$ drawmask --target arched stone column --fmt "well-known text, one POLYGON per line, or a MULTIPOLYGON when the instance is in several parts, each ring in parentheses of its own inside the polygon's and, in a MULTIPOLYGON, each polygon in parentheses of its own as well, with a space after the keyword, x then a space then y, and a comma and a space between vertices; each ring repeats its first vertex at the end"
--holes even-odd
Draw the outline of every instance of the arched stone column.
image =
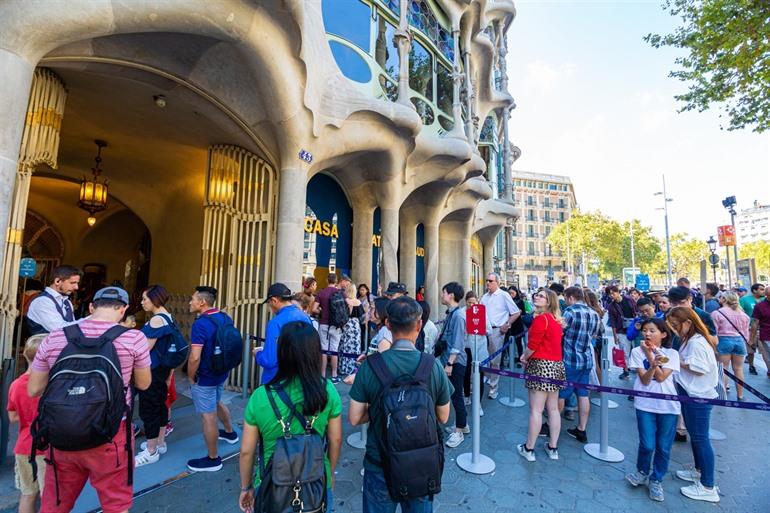
POLYGON ((424 259, 425 273, 425 277, 426 299, 430 305, 433 319, 437 319, 441 307, 440 302, 440 288, 443 284, 439 282, 439 227, 437 222, 423 222, 425 242, 425 255, 424 259))
POLYGON ((416 232, 417 222, 411 217, 402 213, 400 221, 399 248, 399 281, 405 283, 409 292, 413 298, 416 293, 416 256, 417 236, 416 232))
POLYGON ((291 290, 296 291, 301 289, 304 235, 303 230, 306 200, 307 182, 307 170, 299 167, 287 167, 282 169, 279 174, 279 185, 278 208, 276 223, 277 231, 275 250, 276 255, 274 281, 284 283, 291 290))
POLYGON ((367 206, 354 206, 353 217, 352 264, 352 275, 351 277, 356 285, 366 284, 371 288, 372 267, 373 263, 372 245, 374 212, 372 208, 367 206))
POLYGON ((398 208, 386 208, 381 206, 381 246, 383 267, 380 282, 385 290, 389 282, 398 282, 398 267, 397 252, 399 240, 399 212, 398 208))

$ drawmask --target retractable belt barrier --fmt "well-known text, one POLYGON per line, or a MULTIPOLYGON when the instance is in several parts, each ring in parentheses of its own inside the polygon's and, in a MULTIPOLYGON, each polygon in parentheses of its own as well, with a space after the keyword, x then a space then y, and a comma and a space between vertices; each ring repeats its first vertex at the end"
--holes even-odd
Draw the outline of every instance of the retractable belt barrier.
MULTIPOLYGON (((479 369, 485 373, 496 374, 507 377, 557 385, 565 387, 585 389, 596 392, 606 392, 616 394, 673 401, 715 405, 724 407, 770 411, 770 399, 759 393, 759 397, 765 402, 744 402, 715 399, 708 399, 640 391, 624 388, 587 384, 570 381, 553 379, 529 375, 522 373, 488 367, 482 367, 479 369)), ((744 385, 746 389, 753 393, 752 389, 744 385)))

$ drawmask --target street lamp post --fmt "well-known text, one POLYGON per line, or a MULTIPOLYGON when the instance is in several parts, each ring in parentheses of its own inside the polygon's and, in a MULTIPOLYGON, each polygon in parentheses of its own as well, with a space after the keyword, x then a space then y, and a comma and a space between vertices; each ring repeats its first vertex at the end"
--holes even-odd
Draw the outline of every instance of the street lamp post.
POLYGON ((720 261, 719 257, 716 253, 716 246, 717 242, 712 235, 707 242, 710 252, 709 261, 712 268, 714 283, 718 283, 717 282, 716 270, 718 266, 720 261))
POLYGON ((664 174, 662 178, 663 184, 663 192, 656 192, 655 195, 662 195, 663 197, 664 206, 662 209, 664 212, 665 231, 667 258, 667 275, 668 285, 669 289, 673 285, 671 256, 670 239, 667 203, 673 201, 672 199, 667 196, 665 177, 664 174))
MULTIPOLYGON (((735 206, 737 205, 737 201, 735 196, 729 196, 722 201, 723 207, 727 209, 730 214, 731 218, 731 224, 733 229, 733 233, 735 233, 735 219, 736 213, 735 206)), ((737 234, 733 246, 735 268, 736 270, 735 277, 736 275, 736 282, 738 279, 738 257, 737 238, 737 234)), ((728 284, 729 288, 734 284, 728 284)))

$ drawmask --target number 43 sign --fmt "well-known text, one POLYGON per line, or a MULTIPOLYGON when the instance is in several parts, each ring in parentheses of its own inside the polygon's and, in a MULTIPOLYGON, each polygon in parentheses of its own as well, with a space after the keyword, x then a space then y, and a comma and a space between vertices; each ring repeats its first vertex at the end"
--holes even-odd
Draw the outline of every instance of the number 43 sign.
POLYGON ((472 335, 486 335, 486 317, 485 306, 480 304, 470 306, 466 310, 466 333, 472 335))

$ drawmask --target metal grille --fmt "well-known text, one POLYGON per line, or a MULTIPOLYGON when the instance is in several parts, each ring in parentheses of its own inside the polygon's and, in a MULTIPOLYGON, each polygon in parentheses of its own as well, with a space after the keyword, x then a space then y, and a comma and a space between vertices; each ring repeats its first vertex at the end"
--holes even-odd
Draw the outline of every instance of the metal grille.
MULTIPOLYGON (((233 317, 235 324, 245 336, 263 334, 266 320, 259 310, 272 278, 275 234, 276 190, 276 174, 271 165, 255 155, 241 148, 227 145, 210 147, 206 186, 202 266, 200 284, 216 287, 219 291, 220 307, 233 317)), ((230 388, 240 389, 242 368, 233 369, 227 384, 230 388)), ((249 383, 257 383, 255 369, 250 369, 249 383)))

